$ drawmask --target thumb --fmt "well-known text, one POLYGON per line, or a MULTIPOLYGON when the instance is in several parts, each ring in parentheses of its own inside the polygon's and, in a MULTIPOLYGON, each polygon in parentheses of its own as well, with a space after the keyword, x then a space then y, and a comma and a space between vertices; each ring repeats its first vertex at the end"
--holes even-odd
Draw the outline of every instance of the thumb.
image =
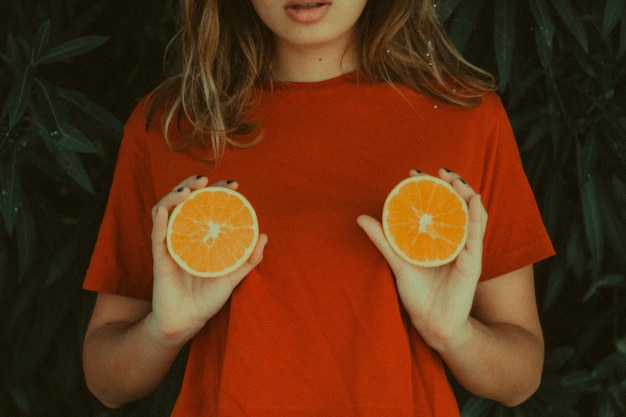
POLYGON ((151 236, 153 255, 156 259, 166 254, 166 247, 165 243, 167 231, 168 215, 167 211, 164 207, 157 205, 153 210, 153 226, 151 236))

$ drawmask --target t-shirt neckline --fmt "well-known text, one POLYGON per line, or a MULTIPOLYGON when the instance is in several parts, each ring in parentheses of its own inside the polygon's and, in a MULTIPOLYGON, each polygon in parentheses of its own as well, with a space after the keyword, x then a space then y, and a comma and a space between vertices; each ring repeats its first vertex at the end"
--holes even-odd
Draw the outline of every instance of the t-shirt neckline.
POLYGON ((264 84, 264 89, 271 90, 312 90, 326 88, 348 83, 355 83, 364 80, 364 76, 358 72, 360 71, 352 71, 328 79, 317 81, 269 81, 264 84))

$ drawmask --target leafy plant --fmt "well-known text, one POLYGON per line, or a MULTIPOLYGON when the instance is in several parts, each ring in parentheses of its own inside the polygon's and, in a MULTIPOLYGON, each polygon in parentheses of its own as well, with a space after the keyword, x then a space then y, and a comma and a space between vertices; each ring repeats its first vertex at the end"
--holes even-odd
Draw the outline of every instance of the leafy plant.
MULTIPOLYGON (((115 2, 75 0, 24 0, 19 2, 0 2, 0 18, 8 17, 0 27, 0 202, 0 317, 0 412, 1 416, 146 416, 165 415, 175 396, 177 378, 170 378, 149 400, 115 411, 107 410, 94 399, 85 387, 81 363, 82 338, 93 306, 93 294, 83 291, 81 287, 106 201, 122 129, 122 124, 138 98, 145 93, 160 73, 162 52, 171 32, 171 19, 166 2, 148 7, 141 2, 115 2), (104 33, 109 36, 91 35, 84 33, 104 33), (143 21, 136 25, 139 15, 143 21)), ((172 372, 182 369, 182 362, 172 372)))
POLYGON ((30 41, 21 36, 8 35, 5 49, 1 56, 0 81, 8 93, 0 96, 4 104, 0 119, 0 209, 2 216, 0 230, 0 313, 5 319, 0 329, 3 357, 11 358, 1 366, 0 409, 8 402, 23 415, 40 415, 61 399, 55 397, 60 391, 67 395, 81 390, 79 337, 86 315, 86 296, 80 292, 79 271, 84 268, 98 224, 103 199, 96 199, 93 178, 99 181, 98 189, 106 185, 101 178, 110 171, 111 161, 103 159, 102 143, 120 137, 122 126, 115 117, 78 91, 54 85, 42 76, 43 68, 84 54, 101 45, 106 39, 99 36, 78 37, 55 45, 50 45, 50 22, 44 22, 30 41), (42 367, 45 361, 53 360, 54 369, 42 367), (81 320, 67 321, 77 313, 81 320), (73 299, 80 303, 74 304, 67 301, 73 299), (62 378, 48 372, 60 373, 62 378))
MULTIPOLYGON (((140 2, 117 2, 74 0, 25 0, 18 2, 0 2, 0 15, 11 17, 0 29, 0 103, 0 317, 0 415, 18 416, 77 416, 120 417, 165 415, 174 399, 184 360, 184 352, 163 386, 145 401, 114 411, 101 408, 84 387, 80 358, 83 332, 92 308, 93 297, 80 289, 107 196, 123 118, 158 77, 162 51, 170 34, 171 17, 166 5, 140 2), (99 36, 85 36, 85 33, 109 33, 109 39, 99 36)), ((516 133, 527 172, 558 255, 540 264, 535 272, 547 350, 542 384, 536 394, 519 407, 507 408, 457 389, 464 417, 483 416, 549 417, 618 416, 626 414, 626 336, 625 332, 626 244, 626 6, 625 0, 440 0, 436 5, 454 41, 469 59, 498 75, 501 94, 516 133)))
POLYGON ((626 51, 626 3, 622 0, 596 2, 564 0, 530 0, 519 2, 496 0, 490 3, 479 0, 443 0, 440 9, 456 42, 473 61, 492 69, 498 76, 501 94, 515 130, 526 169, 558 256, 541 264, 537 270, 541 312, 548 351, 542 386, 534 397, 518 407, 507 409, 484 400, 469 397, 463 408, 463 416, 616 416, 626 414, 626 374, 624 370, 624 325, 626 274, 626 232, 626 51))

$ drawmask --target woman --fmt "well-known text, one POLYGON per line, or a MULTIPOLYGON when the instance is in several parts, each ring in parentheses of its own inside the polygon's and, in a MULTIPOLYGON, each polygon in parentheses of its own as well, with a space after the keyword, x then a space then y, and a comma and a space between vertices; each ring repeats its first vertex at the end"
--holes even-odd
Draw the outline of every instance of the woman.
POLYGON ((184 380, 172 416, 454 416, 460 414, 443 366, 469 391, 513 406, 527 399, 539 385, 543 360, 543 340, 534 296, 533 264, 553 253, 523 171, 507 117, 487 75, 463 60, 450 44, 437 19, 435 5, 430 1, 337 0, 316 2, 293 0, 181 0, 183 22, 176 39, 178 70, 138 106, 128 121, 107 209, 84 287, 99 293, 85 339, 84 364, 87 385, 104 404, 114 408, 149 394, 163 379, 181 348, 192 341, 184 380), (250 260, 240 270, 220 279, 207 280, 185 274, 171 259, 164 244, 168 213, 192 192, 211 183, 240 189, 255 207, 263 233, 250 260), (377 221, 387 192, 414 166, 449 181, 470 206, 469 242, 453 264, 427 269, 408 266, 392 252, 377 221))

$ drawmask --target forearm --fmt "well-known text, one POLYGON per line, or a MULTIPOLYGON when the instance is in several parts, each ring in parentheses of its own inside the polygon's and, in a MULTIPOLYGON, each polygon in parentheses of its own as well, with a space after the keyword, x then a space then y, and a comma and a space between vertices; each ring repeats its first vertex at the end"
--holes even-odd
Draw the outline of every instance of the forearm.
POLYGON ((507 323, 486 325, 470 317, 466 330, 456 340, 443 343, 436 348, 459 383, 476 395, 498 401, 509 406, 514 406, 524 401, 537 390, 541 379, 544 354, 543 339, 518 326, 507 323))
POLYGON ((102 326, 87 336, 84 343, 83 358, 84 371, 87 384, 92 393, 105 405, 112 408, 120 407, 127 403, 140 399, 151 393, 164 379, 178 354, 185 343, 186 339, 164 341, 160 339, 150 328, 151 313, 143 319, 135 323, 116 322, 102 326))

